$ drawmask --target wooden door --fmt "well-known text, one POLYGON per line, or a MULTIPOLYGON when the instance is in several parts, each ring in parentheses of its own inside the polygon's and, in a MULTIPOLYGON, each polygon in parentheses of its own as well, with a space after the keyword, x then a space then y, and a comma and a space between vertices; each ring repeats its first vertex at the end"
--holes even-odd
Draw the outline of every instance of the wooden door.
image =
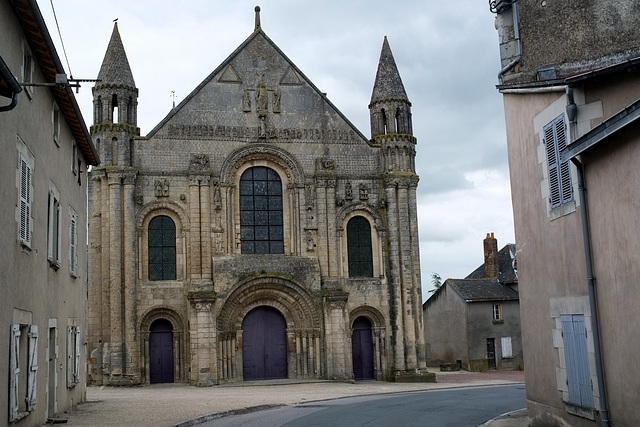
POLYGON ((149 347, 150 383, 170 383, 174 382, 173 336, 172 325, 167 319, 158 319, 151 324, 150 328, 149 347))
POLYGON ((353 371, 355 380, 374 379, 373 346, 373 340, 371 324, 365 317, 358 317, 353 324, 352 347, 353 371))
POLYGON ((287 355, 286 332, 286 323, 284 318, 278 310, 270 307, 262 306, 252 310, 246 315, 242 325, 243 333, 243 380, 270 379, 278 379, 287 378, 287 355))
POLYGON ((491 369, 496 369, 495 345, 495 339, 493 338, 487 338, 486 340, 487 346, 487 350, 488 368, 491 369))

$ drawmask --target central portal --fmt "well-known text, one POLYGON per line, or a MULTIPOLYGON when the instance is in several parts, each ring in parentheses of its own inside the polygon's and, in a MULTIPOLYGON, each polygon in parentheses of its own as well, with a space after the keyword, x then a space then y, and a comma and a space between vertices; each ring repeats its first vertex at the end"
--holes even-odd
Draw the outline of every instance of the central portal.
POLYGON ((280 379, 287 378, 287 359, 286 326, 285 319, 279 311, 270 307, 262 306, 253 309, 246 315, 242 323, 243 337, 243 380, 272 379, 280 379))

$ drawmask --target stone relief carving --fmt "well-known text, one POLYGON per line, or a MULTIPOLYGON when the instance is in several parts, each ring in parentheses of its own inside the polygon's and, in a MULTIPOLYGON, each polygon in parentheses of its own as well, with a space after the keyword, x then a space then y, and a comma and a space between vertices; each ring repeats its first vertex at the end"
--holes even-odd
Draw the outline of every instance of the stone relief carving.
POLYGON ((155 182, 155 196, 158 197, 168 197, 169 195, 169 180, 167 179, 162 178, 160 179, 156 179, 155 182))
POLYGON ((244 112, 251 112, 252 107, 251 104, 251 95, 249 90, 245 89, 243 92, 242 103, 242 107, 244 112))
POLYGON ((272 107, 274 113, 280 113, 281 111, 281 92, 279 88, 278 88, 273 92, 273 96, 272 107))
POLYGON ((362 183, 360 184, 359 185, 359 199, 362 200, 368 200, 369 198, 369 190, 367 185, 362 183))
POLYGON ((346 182, 345 187, 345 199, 348 201, 353 200, 353 191, 351 182, 346 182))
POLYGON ((189 167, 189 171, 203 171, 209 169, 209 157, 207 154, 191 153, 190 163, 189 167))
POLYGON ((221 210, 222 206, 222 202, 221 195, 220 186, 219 182, 215 182, 214 185, 214 195, 213 199, 214 209, 218 211, 221 210))

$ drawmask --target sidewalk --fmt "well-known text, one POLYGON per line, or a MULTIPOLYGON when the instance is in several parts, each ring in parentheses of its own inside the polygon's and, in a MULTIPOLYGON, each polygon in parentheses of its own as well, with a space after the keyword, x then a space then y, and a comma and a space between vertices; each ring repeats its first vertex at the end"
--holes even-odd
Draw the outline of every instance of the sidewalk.
MULTIPOLYGON (((395 383, 372 381, 349 383, 326 381, 298 382, 294 380, 257 381, 201 388, 180 384, 159 384, 147 386, 122 388, 106 387, 87 387, 87 402, 64 414, 59 414, 60 418, 68 420, 67 425, 92 427, 99 426, 148 426, 153 427, 181 425, 195 425, 188 420, 195 420, 208 415, 229 412, 237 413, 271 407, 353 396, 471 386, 524 383, 523 371, 495 371, 480 373, 472 373, 464 371, 452 372, 436 372, 438 383, 395 383)), ((510 417, 491 422, 490 427, 505 427, 526 426, 526 417, 510 417), (512 422, 517 420, 518 424, 508 424, 503 422, 512 422)))

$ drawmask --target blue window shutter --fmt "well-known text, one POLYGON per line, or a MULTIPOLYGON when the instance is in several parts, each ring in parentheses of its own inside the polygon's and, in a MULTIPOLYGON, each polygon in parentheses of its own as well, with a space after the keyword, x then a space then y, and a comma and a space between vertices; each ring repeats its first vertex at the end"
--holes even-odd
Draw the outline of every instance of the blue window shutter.
POLYGON ((564 115, 560 115, 544 127, 544 142, 547 160, 548 174, 550 193, 550 204, 552 209, 573 200, 573 191, 569 163, 568 161, 560 162, 560 151, 567 147, 566 132, 566 128, 564 119, 564 115))
POLYGON ((567 382, 569 393, 569 402, 580 406, 593 408, 594 406, 588 355, 586 329, 584 315, 562 315, 561 318, 567 376, 567 382))

